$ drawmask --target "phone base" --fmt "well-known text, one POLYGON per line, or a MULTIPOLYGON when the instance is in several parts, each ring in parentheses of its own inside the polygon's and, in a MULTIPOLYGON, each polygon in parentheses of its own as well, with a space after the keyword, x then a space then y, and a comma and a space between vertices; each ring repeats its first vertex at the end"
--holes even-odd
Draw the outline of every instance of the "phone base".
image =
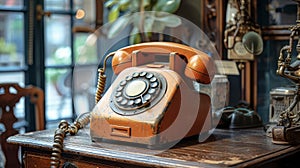
MULTIPOLYGON (((98 103, 91 114, 90 134, 94 142, 106 140, 117 141, 135 144, 140 144, 149 148, 168 148, 174 145, 185 137, 195 136, 205 132, 209 132, 212 128, 211 99, 208 95, 193 90, 182 77, 175 72, 168 69, 145 68, 131 67, 121 72, 102 99, 98 103), (112 106, 114 100, 118 101, 119 91, 123 94, 131 94, 131 88, 137 88, 139 93, 147 89, 147 84, 141 76, 147 76, 146 74, 150 75, 154 82, 163 77, 165 79, 160 81, 161 84, 154 85, 162 87, 157 89, 158 94, 163 91, 163 96, 157 96, 153 95, 153 98, 158 100, 149 101, 150 104, 141 107, 137 110, 127 110, 125 106, 123 111, 116 111, 116 108, 122 108, 122 100, 129 102, 130 98, 122 98, 120 105, 112 106), (163 89, 165 85, 167 89, 163 89), (122 81, 127 80, 127 82, 122 81)), ((150 89, 153 84, 149 84, 150 89)))

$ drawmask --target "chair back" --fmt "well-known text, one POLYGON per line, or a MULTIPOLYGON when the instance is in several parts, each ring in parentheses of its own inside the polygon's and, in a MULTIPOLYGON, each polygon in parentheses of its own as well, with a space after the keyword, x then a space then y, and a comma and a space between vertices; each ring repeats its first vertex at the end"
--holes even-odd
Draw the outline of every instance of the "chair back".
POLYGON ((16 83, 0 83, 0 110, 1 114, 0 119, 0 123, 4 125, 4 129, 0 136, 1 140, 1 147, 4 154, 6 162, 5 167, 20 167, 18 156, 18 146, 12 144, 8 144, 6 141, 7 138, 11 136, 19 133, 17 127, 19 126, 21 127, 26 125, 24 124, 19 124, 25 121, 20 121, 15 115, 14 110, 16 105, 22 97, 29 97, 31 103, 35 104, 35 118, 36 130, 41 130, 45 129, 44 108, 44 94, 43 90, 35 86, 30 85, 25 87, 21 87, 16 83))

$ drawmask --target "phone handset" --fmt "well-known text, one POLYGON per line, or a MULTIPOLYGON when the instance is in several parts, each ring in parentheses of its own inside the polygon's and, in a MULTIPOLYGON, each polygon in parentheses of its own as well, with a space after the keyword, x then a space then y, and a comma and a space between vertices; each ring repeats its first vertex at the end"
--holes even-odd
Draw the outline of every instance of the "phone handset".
MULTIPOLYGON (((115 74, 118 74, 125 69, 134 66, 138 66, 143 64, 150 63, 155 59, 153 58, 145 58, 136 56, 137 52, 152 53, 154 52, 163 55, 169 56, 170 53, 176 53, 185 58, 187 62, 184 72, 185 76, 189 77, 191 79, 204 84, 208 84, 211 82, 212 76, 214 73, 214 66, 212 61, 210 57, 205 53, 187 46, 180 44, 169 42, 150 42, 146 43, 143 43, 123 48, 115 52, 112 61, 112 67, 115 74)), ((174 65, 172 61, 170 61, 170 69, 176 71, 176 67, 174 65)))

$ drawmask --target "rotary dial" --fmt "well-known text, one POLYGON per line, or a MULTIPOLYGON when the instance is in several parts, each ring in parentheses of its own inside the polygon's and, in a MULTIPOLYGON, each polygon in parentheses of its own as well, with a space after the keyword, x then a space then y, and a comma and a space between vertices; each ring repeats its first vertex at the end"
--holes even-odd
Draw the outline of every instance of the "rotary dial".
POLYGON ((114 91, 111 97, 111 106, 114 111, 119 114, 124 115, 131 115, 140 113, 150 108, 160 100, 163 96, 166 90, 166 82, 163 76, 157 73, 153 72, 147 72, 144 71, 140 72, 135 72, 132 74, 125 77, 125 79, 120 82, 118 86, 114 91))

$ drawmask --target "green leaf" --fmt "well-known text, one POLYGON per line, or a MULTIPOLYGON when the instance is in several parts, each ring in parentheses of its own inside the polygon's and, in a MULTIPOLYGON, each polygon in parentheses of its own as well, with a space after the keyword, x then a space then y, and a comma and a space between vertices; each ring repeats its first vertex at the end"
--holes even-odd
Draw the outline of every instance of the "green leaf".
POLYGON ((106 8, 112 7, 112 6, 118 2, 118 0, 109 0, 105 2, 104 5, 106 8))
POLYGON ((119 8, 119 7, 117 4, 115 7, 114 5, 110 11, 109 10, 108 20, 109 22, 113 22, 114 21, 118 18, 120 13, 119 8))
POLYGON ((129 39, 129 44, 133 45, 131 44, 137 44, 142 42, 140 34, 132 34, 129 39))
POLYGON ((129 9, 130 5, 130 0, 120 0, 119 4, 121 12, 122 11, 127 11, 129 9))
POLYGON ((140 0, 131 0, 130 3, 129 7, 131 12, 138 12, 140 8, 140 0))
POLYGON ((174 15, 168 15, 166 16, 160 17, 156 17, 155 20, 163 23, 165 26, 170 27, 176 27, 180 25, 181 23, 181 19, 178 17, 174 15))
POLYGON ((114 37, 120 32, 128 25, 132 22, 131 15, 125 15, 121 17, 114 22, 112 24, 108 32, 108 38, 112 38, 114 37))
POLYGON ((153 6, 153 10, 156 11, 160 11, 164 12, 173 13, 179 8, 181 0, 158 0, 156 4, 153 6))
POLYGON ((136 27, 134 27, 131 32, 130 34, 129 41, 130 44, 136 44, 141 42, 142 41, 141 38, 139 31, 140 30, 136 27))
POLYGON ((143 5, 144 9, 145 7, 150 5, 151 1, 150 3, 150 0, 143 0, 143 5))
POLYGON ((130 0, 119 0, 119 4, 122 5, 126 4, 130 2, 130 0))

